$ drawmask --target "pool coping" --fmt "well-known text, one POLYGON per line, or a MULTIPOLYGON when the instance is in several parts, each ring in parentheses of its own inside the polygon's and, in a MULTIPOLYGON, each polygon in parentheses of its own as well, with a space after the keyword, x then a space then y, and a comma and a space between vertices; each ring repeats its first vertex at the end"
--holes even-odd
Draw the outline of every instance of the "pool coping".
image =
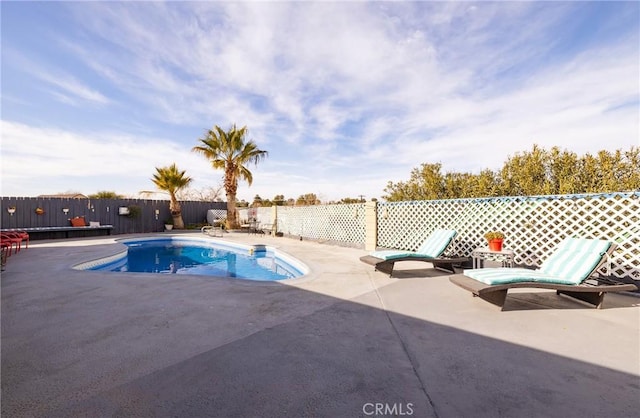
MULTIPOLYGON (((222 248, 237 250, 239 254, 245 252, 251 253, 251 249, 256 250, 269 252, 295 269, 300 273, 300 277, 295 277, 277 280, 253 280, 249 278, 235 278, 226 276, 208 275, 204 276, 218 278, 226 278, 236 280, 246 280, 254 282, 269 282, 274 281, 282 283, 295 283, 303 280, 307 280, 311 270, 305 263, 278 248, 274 246, 262 244, 251 244, 232 242, 205 236, 178 235, 174 234, 171 235, 163 234, 161 236, 157 235, 150 236, 119 238, 115 239, 114 245, 119 244, 125 248, 111 255, 78 263, 70 267, 75 270, 92 270, 97 267, 114 262, 126 256, 128 248, 127 243, 138 242, 177 241, 210 244, 215 244, 222 248)), ((203 276, 186 273, 181 273, 181 275, 190 276, 203 276)), ((146 273, 149 274, 167 274, 165 273, 146 273)), ((130 273, 141 273, 139 272, 127 272, 130 273)))

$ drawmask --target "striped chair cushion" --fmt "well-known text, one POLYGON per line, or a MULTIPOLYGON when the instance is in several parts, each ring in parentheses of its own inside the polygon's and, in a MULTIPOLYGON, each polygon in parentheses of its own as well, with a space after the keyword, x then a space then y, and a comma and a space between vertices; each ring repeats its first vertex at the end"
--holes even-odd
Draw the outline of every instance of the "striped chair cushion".
POLYGON ((481 269, 468 269, 463 271, 463 274, 478 281, 491 285, 525 282, 537 282, 563 284, 575 284, 571 280, 556 276, 542 273, 538 270, 533 270, 522 268, 485 268, 481 269))
POLYGON ((612 243, 604 240, 569 238, 559 244, 558 249, 548 258, 544 262, 539 270, 541 273, 564 278, 570 280, 574 284, 578 284, 585 280, 602 259, 612 243))
POLYGON ((558 245, 557 250, 584 251, 598 251, 604 254, 608 250, 611 245, 610 241, 596 239, 576 238, 567 238, 558 245))
POLYGON ((371 256, 386 260, 396 259, 400 258, 414 255, 415 253, 410 251, 396 250, 381 250, 379 251, 374 251, 370 253, 371 256))
POLYGON ((435 258, 441 256, 442 254, 449 245, 457 233, 455 230, 439 229, 441 230, 434 230, 424 242, 420 246, 416 251, 417 254, 421 256, 426 256, 435 258))
POLYGON ((371 252, 370 255, 381 259, 388 260, 406 257, 423 257, 436 258, 440 256, 451 242, 457 233, 455 230, 435 230, 420 246, 417 251, 389 250, 383 250, 371 252))

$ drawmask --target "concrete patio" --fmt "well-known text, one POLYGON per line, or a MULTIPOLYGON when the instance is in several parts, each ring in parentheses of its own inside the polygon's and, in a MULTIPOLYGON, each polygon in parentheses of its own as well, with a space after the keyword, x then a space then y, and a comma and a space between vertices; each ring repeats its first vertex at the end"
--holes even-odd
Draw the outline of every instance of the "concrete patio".
POLYGON ((609 293, 603 310, 597 310, 547 291, 522 289, 509 295, 504 312, 450 283, 446 273, 427 268, 426 263, 401 263, 392 279, 357 260, 366 251, 286 238, 228 233, 223 240, 275 246, 306 263, 313 270, 308 277, 283 283, 266 283, 192 276, 73 271, 70 266, 117 252, 113 243, 124 236, 75 240, 31 242, 30 248, 10 257, 2 278, 2 417, 342 417, 375 416, 460 417, 636 417, 640 411, 640 297, 609 293))

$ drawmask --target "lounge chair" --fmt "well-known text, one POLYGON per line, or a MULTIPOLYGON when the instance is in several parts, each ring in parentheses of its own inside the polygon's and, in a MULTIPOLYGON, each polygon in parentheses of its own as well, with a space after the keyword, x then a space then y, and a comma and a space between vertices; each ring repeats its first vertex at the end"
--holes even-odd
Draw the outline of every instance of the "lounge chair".
POLYGON ((469 257, 447 257, 443 256, 444 252, 452 244, 457 233, 455 230, 446 230, 442 229, 433 231, 425 241, 420 246, 416 251, 388 250, 375 251, 366 256, 360 258, 361 261, 374 266, 376 271, 380 271, 388 274, 391 278, 395 263, 402 261, 422 261, 432 263, 435 268, 443 269, 454 274, 455 272, 453 265, 468 261, 469 257))
POLYGON ((595 276, 598 269, 605 264, 609 270, 610 258, 617 245, 609 241, 593 239, 567 238, 559 244, 555 252, 545 260, 538 270, 522 268, 492 268, 464 270, 462 274, 451 276, 450 281, 486 301, 503 308, 509 288, 532 288, 553 289, 558 294, 563 294, 588 303, 598 308, 602 307, 604 296, 607 292, 634 291, 638 288, 633 284, 617 282, 605 277, 595 276))

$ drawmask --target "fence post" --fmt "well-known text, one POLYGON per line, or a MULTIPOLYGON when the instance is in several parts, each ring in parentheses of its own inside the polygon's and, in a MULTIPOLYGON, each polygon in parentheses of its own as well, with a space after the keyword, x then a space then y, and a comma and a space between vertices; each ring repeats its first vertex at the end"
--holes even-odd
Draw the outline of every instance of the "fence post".
POLYGON ((365 202, 365 250, 370 251, 375 251, 377 247, 377 202, 373 201, 365 202))
POLYGON ((277 231, 278 231, 277 227, 278 223, 277 214, 277 204, 276 206, 275 204, 271 206, 271 210, 272 228, 270 235, 276 235, 277 231))

